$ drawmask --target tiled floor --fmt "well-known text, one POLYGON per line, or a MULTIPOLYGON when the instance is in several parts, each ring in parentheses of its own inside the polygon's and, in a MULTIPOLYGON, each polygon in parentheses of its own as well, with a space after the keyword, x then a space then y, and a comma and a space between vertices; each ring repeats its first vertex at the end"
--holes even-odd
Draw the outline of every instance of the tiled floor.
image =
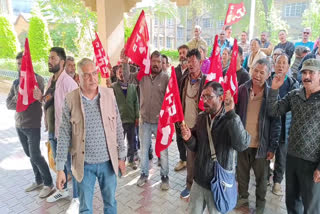
MULTIPOLYGON (((14 124, 14 112, 6 110, 5 101, 6 95, 2 93, 0 96, 0 214, 13 213, 49 213, 56 214, 65 212, 69 205, 71 199, 62 200, 55 203, 48 203, 38 197, 38 191, 27 193, 24 192, 25 187, 31 183, 34 179, 33 174, 29 160, 25 155, 18 140, 14 124)), ((119 180, 116 194, 116 198, 118 203, 118 213, 123 214, 144 213, 167 213, 172 214, 187 213, 187 203, 179 198, 180 192, 184 189, 186 174, 185 170, 177 173, 173 171, 174 166, 178 160, 178 151, 174 141, 169 150, 169 163, 170 170, 169 174, 170 180, 170 190, 165 192, 160 190, 160 173, 156 158, 153 159, 151 166, 149 182, 142 188, 136 187, 136 182, 140 175, 139 169, 134 171, 128 169, 128 174, 119 180)), ((266 214, 282 214, 286 213, 284 201, 284 197, 279 197, 272 194, 269 187, 267 197, 266 214)), ((255 190, 254 177, 252 174, 250 186, 250 209, 244 208, 230 212, 235 214, 254 213, 255 201, 254 194, 255 190)), ((94 213, 103 213, 103 206, 99 190, 96 185, 96 190, 94 198, 94 213)), ((42 141, 41 145, 42 153, 45 157, 47 151, 45 145, 47 134, 42 131, 42 141)), ((55 175, 53 171, 52 174, 55 180, 55 175)))

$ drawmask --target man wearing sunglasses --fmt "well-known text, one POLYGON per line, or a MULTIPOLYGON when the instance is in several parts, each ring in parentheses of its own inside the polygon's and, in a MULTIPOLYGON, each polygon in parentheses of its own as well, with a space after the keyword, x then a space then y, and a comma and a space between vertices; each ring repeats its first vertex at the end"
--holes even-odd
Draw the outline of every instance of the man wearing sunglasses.
POLYGON ((298 46, 303 46, 307 47, 312 51, 314 46, 314 42, 310 41, 309 42, 309 38, 311 35, 311 28, 304 28, 303 32, 302 33, 302 41, 300 42, 296 42, 295 45, 295 49, 298 46))

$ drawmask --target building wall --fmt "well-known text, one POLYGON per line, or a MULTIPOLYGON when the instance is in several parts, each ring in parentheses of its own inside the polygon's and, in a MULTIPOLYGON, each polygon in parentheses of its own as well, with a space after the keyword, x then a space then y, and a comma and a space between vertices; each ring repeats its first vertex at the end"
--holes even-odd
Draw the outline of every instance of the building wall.
POLYGON ((302 25, 302 17, 304 9, 308 8, 311 2, 311 0, 276 0, 275 3, 275 7, 281 10, 281 18, 286 21, 289 26, 288 35, 288 39, 294 42, 300 40, 302 35, 301 33, 302 33, 304 27, 302 25))

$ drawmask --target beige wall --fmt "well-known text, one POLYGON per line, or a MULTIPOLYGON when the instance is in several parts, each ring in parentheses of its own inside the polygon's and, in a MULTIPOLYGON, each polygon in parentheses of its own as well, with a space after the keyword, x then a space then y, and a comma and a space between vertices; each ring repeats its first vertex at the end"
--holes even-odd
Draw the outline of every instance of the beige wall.
POLYGON ((15 30, 18 37, 22 32, 28 32, 29 24, 24 18, 20 15, 16 21, 16 23, 14 25, 15 30))

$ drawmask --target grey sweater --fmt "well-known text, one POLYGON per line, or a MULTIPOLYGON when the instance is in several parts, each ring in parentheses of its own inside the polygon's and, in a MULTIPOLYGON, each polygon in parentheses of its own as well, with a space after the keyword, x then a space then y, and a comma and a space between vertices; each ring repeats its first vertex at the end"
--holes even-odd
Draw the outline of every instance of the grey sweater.
POLYGON ((289 132, 288 149, 288 154, 295 157, 312 162, 319 163, 318 168, 320 171, 320 134, 319 130, 320 124, 320 92, 313 93, 307 100, 305 93, 305 88, 300 88, 289 92, 285 97, 278 101, 279 90, 270 90, 269 98, 267 104, 268 112, 270 116, 283 116, 286 112, 291 111, 292 115, 291 127, 289 132))

